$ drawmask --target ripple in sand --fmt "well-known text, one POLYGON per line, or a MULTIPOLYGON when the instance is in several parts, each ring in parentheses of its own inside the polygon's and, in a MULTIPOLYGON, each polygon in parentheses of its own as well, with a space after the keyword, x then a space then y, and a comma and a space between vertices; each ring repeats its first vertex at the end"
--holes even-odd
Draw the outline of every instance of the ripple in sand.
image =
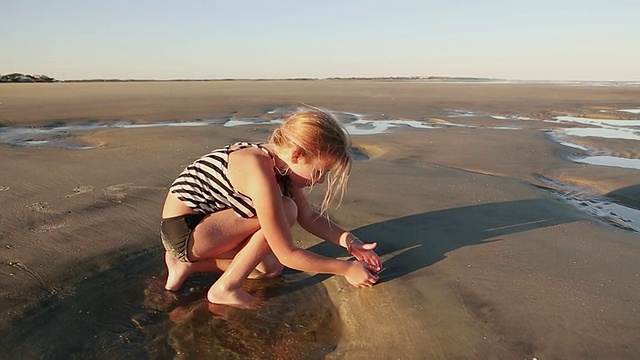
POLYGON ((633 231, 640 232, 640 210, 625 206, 615 202, 611 199, 594 194, 582 189, 570 186, 538 174, 536 177, 542 182, 550 187, 547 190, 578 209, 587 213, 595 218, 614 226, 633 231))

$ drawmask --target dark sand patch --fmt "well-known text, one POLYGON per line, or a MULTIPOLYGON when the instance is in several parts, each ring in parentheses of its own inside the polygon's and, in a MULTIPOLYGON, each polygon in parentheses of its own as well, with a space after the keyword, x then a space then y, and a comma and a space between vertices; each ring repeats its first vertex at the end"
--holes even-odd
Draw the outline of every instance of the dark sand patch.
MULTIPOLYGON (((306 275, 289 272, 282 278, 265 281, 249 281, 245 286, 249 292, 266 300, 265 305, 257 310, 241 310, 209 304, 206 300, 206 291, 216 276, 193 276, 178 293, 163 290, 165 276, 160 251, 147 251, 121 256, 111 268, 88 275, 69 292, 49 297, 13 323, 11 332, 7 332, 0 341, 4 354, 10 358, 76 358, 89 359, 162 358, 271 359, 281 358, 300 359, 318 359, 334 350, 338 332, 337 315, 322 284, 305 284, 306 275)), ((16 270, 28 272, 40 282, 45 283, 39 274, 21 263, 11 263, 16 270)))

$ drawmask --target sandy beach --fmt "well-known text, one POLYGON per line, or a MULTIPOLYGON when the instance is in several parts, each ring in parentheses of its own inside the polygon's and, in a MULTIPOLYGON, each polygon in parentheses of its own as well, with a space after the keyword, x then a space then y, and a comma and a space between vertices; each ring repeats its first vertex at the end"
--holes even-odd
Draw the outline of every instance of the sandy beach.
MULTIPOLYGON (((240 81, 0 84, 0 351, 10 358, 86 359, 197 358, 312 359, 634 359, 640 358, 640 169, 635 165, 640 159, 640 86, 565 86, 550 84, 441 83, 358 80, 312 81, 240 81), (351 130, 357 160, 342 207, 329 211, 334 220, 368 242, 376 241, 385 266, 380 283, 369 289, 352 288, 342 277, 287 272, 279 279, 246 282, 249 291, 268 300, 263 308, 250 311, 208 305, 205 294, 215 275, 195 276, 177 293, 162 290, 166 274, 159 234, 160 211, 168 186, 187 164, 209 151, 234 141, 264 141, 282 115, 306 103, 332 112, 351 130), (624 161, 629 166, 589 165, 594 157, 624 161)), ((295 229, 297 244, 327 256, 346 258, 347 252, 295 229)), ((321 188, 312 191, 311 199, 320 200, 321 188)))

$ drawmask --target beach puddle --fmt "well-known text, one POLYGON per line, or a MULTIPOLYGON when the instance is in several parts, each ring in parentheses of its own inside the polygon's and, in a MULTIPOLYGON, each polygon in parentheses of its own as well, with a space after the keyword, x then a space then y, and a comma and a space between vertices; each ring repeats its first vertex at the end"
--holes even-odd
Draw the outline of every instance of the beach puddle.
MULTIPOLYGON (((640 169, 640 153, 636 142, 640 140, 640 120, 608 118, 596 118, 569 116, 559 116, 546 122, 571 125, 579 127, 562 128, 548 132, 552 140, 562 145, 583 151, 587 154, 583 156, 570 156, 568 160, 579 163, 604 166, 640 169), (631 145, 620 148, 623 143, 631 145), (589 139, 598 139, 595 142, 589 139), (611 149, 621 149, 615 151, 611 149)), ((634 109, 619 110, 619 112, 628 112, 636 114, 634 109)))
MULTIPOLYGON (((619 151, 611 151, 608 142, 624 140, 633 142, 640 141, 640 120, 633 120, 640 112, 640 108, 599 110, 607 112, 599 118, 572 116, 558 116, 550 120, 539 120, 520 114, 494 115, 469 110, 453 109, 446 109, 444 118, 427 117, 423 120, 389 118, 384 114, 361 114, 330 109, 319 109, 329 112, 344 126, 348 133, 354 136, 383 134, 394 129, 423 130, 433 130, 456 127, 502 130, 522 130, 518 122, 528 122, 551 123, 570 126, 546 131, 552 141, 585 152, 582 156, 573 155, 566 160, 585 164, 640 169, 640 155, 635 144, 619 151), (511 121, 517 125, 475 124, 479 118, 489 118, 501 121, 511 121), (625 119, 615 118, 622 113, 627 114, 625 119), (582 139, 598 139, 597 143, 593 141, 586 141, 582 139)), ((0 127, 0 144, 24 147, 52 147, 76 150, 88 150, 97 146, 81 143, 77 137, 80 133, 112 128, 134 129, 156 127, 181 127, 214 126, 230 127, 245 126, 274 126, 280 124, 287 115, 309 107, 282 107, 268 110, 260 116, 248 117, 238 117, 234 115, 228 118, 178 122, 137 123, 129 121, 103 122, 89 122, 73 125, 55 123, 39 128, 26 128, 0 127)), ((353 148, 352 153, 357 160, 366 160, 372 157, 360 148, 353 148)))
POLYGON ((335 350, 339 332, 338 315, 323 285, 318 282, 309 282, 309 275, 291 272, 277 279, 247 281, 245 289, 266 301, 258 310, 243 310, 211 304, 206 301, 206 291, 217 277, 201 275, 190 278, 180 292, 171 292, 163 290, 164 278, 161 255, 147 253, 134 256, 110 269, 88 277, 77 285, 73 293, 61 298, 51 299, 16 322, 21 324, 5 334, 0 342, 16 358, 120 359, 124 358, 225 359, 319 359, 335 350))
POLYGON ((595 156, 579 157, 571 158, 573 162, 595 165, 626 168, 633 169, 640 169, 640 159, 634 159, 603 155, 604 156, 595 156))
POLYGON ((612 199, 594 194, 582 189, 575 188, 544 176, 540 175, 535 177, 549 187, 544 188, 549 191, 555 196, 570 204, 576 208, 608 224, 630 231, 640 232, 640 209, 635 208, 617 203, 612 199))
POLYGON ((349 152, 355 161, 365 161, 370 159, 370 156, 365 148, 357 147, 351 147, 349 152))
MULTIPOLYGON (((280 108, 269 110, 261 116, 255 117, 232 117, 224 119, 209 119, 193 121, 173 122, 138 123, 131 121, 97 122, 93 121, 72 125, 57 122, 43 127, 0 127, 0 144, 21 147, 56 148, 75 150, 86 150, 96 148, 96 145, 83 143, 76 137, 82 133, 99 130, 116 128, 127 129, 137 129, 157 127, 189 127, 218 126, 227 127, 276 125, 281 124, 283 118, 292 113, 303 108, 280 108)), ((426 121, 407 119, 391 119, 382 114, 367 115, 324 109, 320 109, 331 113, 345 128, 350 135, 372 135, 381 134, 397 128, 412 129, 436 129, 450 127, 478 127, 474 125, 455 123, 440 119, 430 119, 426 121)), ((459 110, 451 110, 449 117, 454 118, 461 118, 478 116, 477 113, 459 110)), ((495 129, 519 129, 516 127, 495 127, 495 129)))

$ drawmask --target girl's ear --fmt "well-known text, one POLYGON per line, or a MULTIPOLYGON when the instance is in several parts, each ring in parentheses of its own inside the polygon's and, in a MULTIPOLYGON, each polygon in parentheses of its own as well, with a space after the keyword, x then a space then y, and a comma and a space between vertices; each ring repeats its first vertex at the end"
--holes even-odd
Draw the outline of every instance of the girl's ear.
POLYGON ((292 152, 291 159, 292 163, 296 164, 303 158, 302 151, 299 149, 297 149, 292 152))

